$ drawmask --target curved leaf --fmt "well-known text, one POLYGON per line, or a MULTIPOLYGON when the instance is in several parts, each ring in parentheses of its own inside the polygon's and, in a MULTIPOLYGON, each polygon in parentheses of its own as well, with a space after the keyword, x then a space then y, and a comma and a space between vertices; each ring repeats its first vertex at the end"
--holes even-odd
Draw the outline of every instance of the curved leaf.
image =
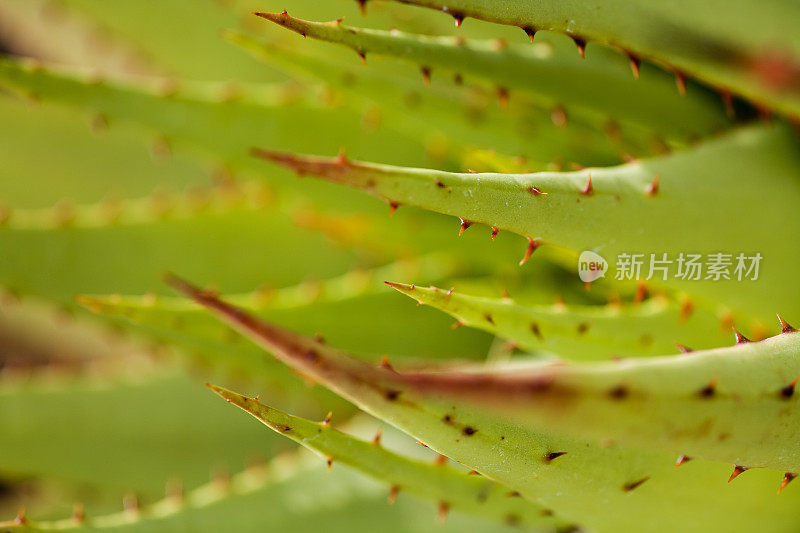
POLYGON ((469 513, 486 516, 500 522, 526 528, 549 529, 565 525, 547 514, 544 509, 528 501, 508 496, 509 489, 478 476, 472 476, 443 465, 431 464, 409 459, 387 450, 380 445, 380 432, 373 442, 362 441, 331 428, 328 422, 317 423, 284 413, 278 410, 264 405, 255 400, 214 385, 207 385, 217 394, 250 414, 274 431, 295 441, 325 458, 332 464, 343 463, 381 481, 391 484, 393 493, 407 490, 417 495, 438 502, 442 518, 451 509, 459 509, 469 513))
POLYGON ((443 11, 459 18, 472 17, 493 22, 522 27, 526 32, 542 30, 564 33, 584 46, 587 41, 613 46, 636 58, 653 61, 664 66, 796 117, 800 112, 800 96, 798 80, 798 57, 800 42, 794 29, 800 19, 800 6, 792 2, 773 0, 758 4, 745 0, 713 0, 700 3, 690 0, 666 3, 655 0, 617 0, 597 2, 549 0, 535 2, 512 0, 491 1, 487 0, 402 0, 403 3, 427 7, 443 11))
POLYGON ((567 112, 586 113, 598 120, 610 117, 621 122, 646 126, 665 136, 685 140, 688 136, 707 134, 728 124, 721 102, 709 105, 710 95, 698 89, 688 98, 681 98, 670 79, 663 72, 648 72, 642 81, 634 79, 626 62, 609 54, 585 64, 574 54, 557 53, 548 44, 536 44, 532 46, 500 45, 496 42, 469 41, 462 38, 424 36, 393 31, 389 32, 349 27, 340 22, 318 23, 297 19, 285 13, 259 13, 260 16, 305 36, 345 45, 362 55, 373 53, 384 54, 410 60, 423 67, 428 76, 431 68, 441 67, 451 72, 481 78, 507 90, 518 89, 538 96, 550 106, 566 106, 567 112))
POLYGON ((610 304, 603 306, 554 304, 547 306, 520 305, 512 300, 471 296, 432 287, 428 288, 391 282, 387 282, 390 286, 423 304, 431 305, 455 317, 458 323, 484 330, 510 340, 519 348, 549 351, 569 360, 594 360, 629 356, 658 355, 678 351, 676 343, 696 349, 718 347, 729 341, 731 334, 719 327, 720 319, 707 309, 693 309, 687 305, 683 306, 665 296, 658 296, 640 304, 610 304))
POLYGON ((656 432, 657 448, 688 445, 720 458, 746 457, 778 467, 797 459, 790 401, 781 391, 788 374, 799 373, 792 350, 798 338, 788 333, 775 339, 697 354, 686 358, 652 359, 623 364, 544 366, 511 370, 505 375, 443 371, 402 375, 388 368, 375 368, 328 347, 256 319, 206 292, 174 279, 174 285, 292 367, 311 376, 368 411, 411 434, 434 449, 554 510, 558 515, 601 532, 635 528, 656 532, 680 529, 700 532, 717 526, 743 532, 768 519, 776 531, 791 531, 796 521, 798 491, 791 485, 779 499, 773 494, 783 474, 767 470, 751 472, 725 488, 730 467, 698 460, 676 470, 669 455, 640 448, 621 448, 610 440, 596 441, 594 435, 621 430, 620 440, 651 440, 656 432), (502 416, 487 416, 486 407, 470 408, 473 399, 490 400, 528 393, 524 406, 533 408, 530 416, 547 415, 547 424, 536 429, 508 420, 510 402, 502 402, 502 416), (591 416, 621 409, 628 418, 587 419, 591 441, 559 434, 570 417, 570 431, 580 431, 574 416, 580 411, 591 416), (732 432, 729 440, 719 440, 717 431, 682 431, 717 413, 732 432), (575 389, 532 387, 529 380, 537 371, 574 381, 575 389), (627 401, 616 400, 608 393, 626 376, 641 378, 642 383, 633 383, 627 401), (720 374, 718 396, 706 400, 697 395, 713 374, 720 374), (660 410, 636 409, 641 398, 652 408, 662 402, 660 410), (742 384, 748 401, 740 401, 738 386, 742 384), (627 426, 634 418, 645 425, 641 428, 627 426), (663 428, 673 431, 662 441, 663 428), (786 416, 787 424, 773 422, 786 416), (747 431, 735 431, 746 423, 747 431), (648 388, 656 395, 647 397, 648 388))
POLYGON ((256 154, 294 170, 300 175, 315 175, 336 183, 357 187, 397 205, 410 204, 461 218, 463 231, 478 222, 529 237, 529 248, 521 264, 542 244, 554 244, 576 252, 592 250, 602 255, 616 276, 636 277, 635 269, 623 269, 623 254, 640 254, 639 279, 674 287, 723 305, 766 323, 775 312, 797 316, 800 287, 793 278, 796 250, 785 245, 784 231, 800 227, 800 218, 793 206, 800 202, 800 163, 796 141, 788 129, 759 127, 740 130, 687 151, 610 168, 588 169, 569 173, 501 174, 461 174, 292 155, 261 150, 256 154), (701 254, 699 279, 678 276, 679 254, 701 254), (759 253, 763 261, 757 278, 736 275, 736 258, 756 257, 759 253), (729 254, 727 278, 706 270, 702 262, 711 262, 714 254, 729 254), (652 260, 662 260, 666 253, 667 271, 648 270, 652 260), (757 205, 769 206, 757 218, 731 215, 749 213, 757 205))

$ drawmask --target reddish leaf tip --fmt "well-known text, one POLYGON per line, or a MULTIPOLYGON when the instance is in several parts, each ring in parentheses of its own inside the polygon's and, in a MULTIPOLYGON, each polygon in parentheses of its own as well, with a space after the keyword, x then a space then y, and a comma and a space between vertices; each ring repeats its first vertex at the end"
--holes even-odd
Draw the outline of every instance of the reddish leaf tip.
POLYGON ((401 292, 412 291, 416 288, 414 285, 407 284, 396 282, 388 281, 384 281, 385 284, 401 292))

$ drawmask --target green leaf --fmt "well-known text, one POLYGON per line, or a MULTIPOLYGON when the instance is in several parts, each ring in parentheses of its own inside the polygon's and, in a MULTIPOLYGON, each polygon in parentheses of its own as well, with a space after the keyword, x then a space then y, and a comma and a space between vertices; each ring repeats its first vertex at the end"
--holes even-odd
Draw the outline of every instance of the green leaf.
POLYGON ((519 348, 550 351, 566 359, 583 360, 600 360, 615 357, 658 355, 677 351, 676 343, 696 349, 718 347, 729 341, 731 334, 719 327, 719 318, 707 309, 694 309, 687 305, 683 306, 664 295, 654 297, 640 304, 576 305, 555 304, 549 305, 521 305, 508 298, 502 299, 471 296, 441 289, 387 282, 390 286, 423 304, 429 305, 446 312, 456 318, 460 324, 484 330, 510 340, 519 348))
MULTIPOLYGON (((411 530, 426 533, 453 533, 466 530, 488 533, 510 532, 515 530, 454 511, 446 524, 436 523, 433 506, 401 494, 394 506, 386 505, 386 488, 346 468, 338 468, 333 475, 325 471, 316 458, 291 455, 280 456, 266 464, 253 466, 227 479, 219 479, 185 492, 173 485, 165 498, 138 506, 133 505, 133 499, 128 497, 126 510, 107 514, 92 513, 90 508, 81 509, 72 517, 42 521, 32 511, 20 519, 0 522, 1 531, 116 531, 150 533, 164 533, 178 531, 207 532, 261 530, 287 530, 309 533, 325 530, 333 533, 354 531, 385 531, 389 533, 405 533, 411 530)), ((200 420, 197 428, 207 427, 200 420)))
POLYGON ((178 188, 208 183, 211 172, 204 162, 174 154, 170 157, 154 157, 156 145, 155 138, 124 128, 105 128, 106 124, 101 116, 94 116, 95 121, 87 120, 86 114, 43 103, 31 106, 17 99, 0 96, 0 120, 5 127, 0 132, 0 154, 6 179, 0 181, 0 206, 4 208, 25 209, 56 205, 61 202, 99 202, 106 198, 134 198, 146 196, 158 189, 178 188), (41 157, 41 146, 47 146, 47 157, 41 157))
POLYGON ((620 254, 642 254, 640 278, 647 279, 651 256, 660 261, 666 253, 673 270, 653 272, 652 283, 663 284, 726 306, 735 312, 757 319, 763 325, 753 324, 759 330, 777 313, 797 317, 800 288, 795 280, 796 249, 786 246, 783 228, 800 228, 800 218, 793 206, 800 202, 800 165, 795 138, 786 127, 752 127, 707 142, 691 150, 611 168, 597 168, 565 173, 505 174, 463 174, 291 155, 263 150, 258 155, 292 169, 300 175, 315 175, 330 181, 358 188, 398 205, 412 205, 462 218, 462 230, 473 224, 484 224, 528 237, 530 244, 522 262, 540 245, 554 245, 578 252, 590 249, 602 255, 609 264, 608 272, 622 273, 620 254), (704 262, 717 253, 730 254, 729 279, 716 280, 703 268, 699 280, 677 278, 677 262, 680 254, 701 254, 704 262), (747 258, 760 254, 763 260, 757 280, 735 275, 736 257, 747 258), (754 218, 741 215, 752 211, 754 205, 770 206, 754 218))
POLYGON ((800 20, 800 7, 792 2, 773 0, 756 4, 747 0, 714 0, 700 3, 688 0, 666 3, 655 0, 616 0, 600 2, 549 0, 533 2, 514 0, 489 1, 485 0, 401 0, 406 3, 440 10, 460 18, 472 17, 496 23, 517 26, 528 31, 542 30, 563 33, 581 43, 594 42, 611 46, 637 58, 652 61, 712 85, 750 99, 759 104, 797 117, 800 112, 800 94, 797 89, 797 54, 800 49, 800 39, 793 29, 800 20), (775 79, 775 68, 783 71, 786 75, 775 79))
POLYGON ((175 286, 213 311, 218 317, 244 333, 288 365, 311 376, 373 414, 406 431, 434 449, 554 510, 558 515, 600 532, 647 526, 649 531, 673 531, 676 527, 698 532, 716 527, 747 529, 769 519, 776 529, 791 530, 796 520, 798 490, 791 485, 779 499, 773 494, 782 476, 775 471, 754 471, 726 488, 729 467, 697 459, 676 470, 667 454, 641 449, 643 442, 658 449, 668 448, 729 461, 749 460, 754 466, 797 466, 796 437, 790 398, 781 392, 800 373, 794 351, 797 338, 793 332, 765 341, 685 356, 616 363, 522 367, 504 373, 449 370, 404 375, 389 369, 372 367, 345 354, 259 320, 205 292, 176 280, 175 286), (526 412, 527 421, 521 424, 508 419, 514 405, 526 412), (715 394, 704 398, 698 394, 717 376, 715 394), (628 395, 612 394, 626 378, 628 395), (500 417, 485 414, 490 405, 503 409, 500 417), (620 448, 615 442, 636 443, 636 448, 620 448), (596 442, 600 433, 612 438, 596 442), (478 398, 482 408, 469 407, 478 398), (544 379, 553 377, 551 388, 544 379), (537 420, 536 430, 528 422, 537 420))
POLYGON ((570 117, 568 124, 560 122, 563 111, 543 107, 520 92, 502 105, 494 104, 498 97, 494 92, 476 87, 459 87, 452 83, 435 78, 424 88, 418 72, 396 64, 363 66, 359 63, 333 57, 321 59, 316 55, 305 54, 295 48, 257 39, 239 32, 226 32, 226 37, 267 64, 281 67, 294 76, 340 89, 349 96, 365 100, 374 115, 378 112, 383 121, 410 135, 418 135, 420 131, 439 130, 446 142, 464 148, 478 146, 528 158, 526 165, 542 166, 577 162, 585 165, 618 163, 622 154, 645 155, 651 152, 652 134, 633 127, 623 129, 611 121, 600 127, 590 121, 582 121, 580 116, 570 117))
MULTIPOLYGON (((384 126, 366 136, 360 114, 350 109, 320 101, 316 92, 289 91, 280 85, 177 81, 169 78, 136 78, 125 81, 111 80, 65 70, 60 74, 39 65, 2 59, 0 63, 0 85, 47 102, 53 102, 103 119, 104 123, 113 128, 120 124, 135 128, 147 138, 160 139, 161 144, 186 153, 212 167, 230 172, 245 171, 261 173, 262 165, 251 157, 249 150, 257 144, 300 150, 326 148, 334 152, 346 147, 351 153, 366 153, 399 161, 425 161, 425 150, 419 138, 411 139, 384 126), (332 130, 337 132, 336 139, 329 135, 332 130)), ((295 198, 301 194, 329 205, 357 205, 358 200, 335 192, 320 193, 319 188, 308 187, 280 173, 271 175, 273 184, 295 198)))
POLYGON ((486 516, 499 522, 526 528, 545 528, 565 525, 534 504, 519 498, 509 497, 509 489, 479 476, 473 476, 446 466, 412 460, 387 450, 380 445, 380 432, 372 443, 359 440, 332 428, 328 422, 317 423, 287 414, 262 404, 258 401, 214 385, 207 385, 217 394, 250 414, 274 431, 295 441, 327 459, 330 465, 343 463, 392 486, 392 492, 407 491, 438 503, 440 511, 440 518, 445 518, 450 509, 458 509, 468 513, 486 516))
POLYGON ((349 27, 338 21, 327 23, 308 22, 283 14, 259 13, 260 16, 305 36, 345 45, 362 55, 373 53, 390 55, 410 60, 419 65, 430 75, 430 69, 438 67, 467 76, 474 76, 508 90, 520 90, 540 97, 543 103, 552 106, 565 106, 568 113, 583 114, 600 123, 609 117, 624 123, 631 123, 650 128, 669 138, 684 140, 689 136, 707 134, 720 128, 729 122, 720 103, 710 104, 710 94, 699 89, 687 98, 681 98, 672 82, 664 72, 648 71, 641 81, 634 79, 625 60, 610 53, 595 53, 598 57, 584 65, 574 52, 568 55, 546 44, 527 46, 507 45, 502 42, 482 42, 449 37, 431 37, 394 31, 390 32, 349 27))
MULTIPOLYGON (((441 254, 432 254, 415 260, 400 261, 372 269, 356 269, 339 276, 318 281, 308 280, 298 285, 276 288, 265 287, 256 291, 231 296, 237 303, 267 319, 276 320, 285 327, 296 328, 309 335, 319 334, 328 341, 362 354, 380 353, 394 355, 414 354, 416 358, 453 357, 479 359, 485 356, 490 339, 482 333, 461 331, 450 335, 434 347, 422 341, 448 329, 450 323, 438 313, 409 313, 409 304, 399 301, 386 291, 382 280, 402 272, 438 281, 454 274, 464 273, 464 265, 459 265, 454 257, 441 254), (342 322, 342 316, 350 317, 346 324, 342 322), (417 335, 408 335, 407 331, 415 331, 417 335)), ((265 365, 254 356, 254 348, 247 343, 236 342, 237 338, 191 300, 151 294, 142 296, 78 296, 77 301, 94 312, 107 317, 119 317, 121 321, 158 338, 187 348, 191 354, 215 366, 237 368, 243 375, 258 376, 273 387, 282 388, 281 381, 288 377, 280 365, 265 365)))
POLYGON ((259 183, 244 183, 216 188, 195 189, 181 194, 162 192, 137 200, 78 205, 63 203, 50 208, 3 210, 4 223, 0 228, 0 249, 16 251, 0 256, 0 284, 68 304, 77 293, 137 293, 158 292, 163 273, 181 265, 229 290, 238 290, 264 283, 291 284, 308 277, 327 277, 349 270, 357 259, 353 253, 328 244, 323 236, 297 227, 286 213, 293 210, 276 200, 270 189, 259 183), (287 258, 277 263, 263 250, 283 250, 289 247, 306 250, 304 257, 287 258), (249 261, 242 261, 239 251, 244 249, 254 251, 249 261), (60 265, 59 276, 52 276, 52 265, 60 265))
POLYGON ((3 452, 2 475, 62 482, 97 489, 119 497, 130 491, 148 500, 161 495, 166 482, 176 478, 190 488, 206 482, 213 469, 223 467, 237 470, 254 457, 264 457, 284 447, 280 441, 253 429, 241 421, 232 419, 212 402, 208 402, 201 386, 176 369, 169 370, 164 363, 160 368, 152 362, 120 358, 103 366, 97 364, 75 375, 56 366, 39 370, 31 378, 15 377, 12 371, 0 383, 0 425, 3 429, 2 446, 3 452), (211 433, 196 420, 199 409, 205 421, 217 430, 211 433))

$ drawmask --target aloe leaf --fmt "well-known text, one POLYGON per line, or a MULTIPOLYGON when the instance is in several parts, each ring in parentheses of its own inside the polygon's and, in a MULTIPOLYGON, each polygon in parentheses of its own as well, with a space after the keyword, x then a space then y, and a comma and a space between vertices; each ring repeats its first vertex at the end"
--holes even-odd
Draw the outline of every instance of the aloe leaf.
POLYGON ((619 254, 642 254, 641 279, 648 279, 649 260, 667 255, 673 270, 652 271, 652 283, 666 284, 751 316, 765 324, 776 311, 794 317, 797 312, 797 288, 793 280, 794 249, 786 247, 780 229, 800 226, 793 207, 800 199, 800 181, 793 178, 799 165, 795 139, 786 128, 751 127, 707 142, 691 150, 611 168, 584 169, 578 172, 521 174, 461 174, 292 155, 267 151, 258 152, 260 156, 288 167, 303 175, 315 175, 330 181, 356 187, 397 205, 410 204, 461 218, 463 231, 473 224, 483 224, 529 237, 529 246, 521 264, 541 245, 552 244, 577 252, 588 250, 598 252, 609 264, 608 272, 625 275, 619 254), (724 252, 730 255, 729 279, 715 280, 704 268, 698 280, 677 278, 677 260, 681 253, 707 255, 724 252), (757 280, 733 277, 733 259, 739 255, 750 258, 760 254, 767 267, 761 268, 757 280), (755 203, 772 206, 755 220, 748 217, 731 217, 731 213, 747 213, 755 203), (704 205, 701 211, 691 206, 704 205))
POLYGON ((513 412, 518 409, 538 424, 593 438, 613 438, 640 446, 663 448, 695 457, 784 470, 799 469, 800 455, 791 445, 795 430, 791 411, 780 408, 793 398, 795 380, 800 373, 800 367, 793 361, 798 338, 790 326, 784 324, 784 333, 758 343, 741 339, 735 347, 694 352, 684 357, 667 357, 577 365, 534 365, 506 370, 501 367, 481 372, 459 371, 403 375, 378 369, 348 359, 340 353, 335 356, 317 354, 315 343, 301 342, 292 334, 249 316, 245 312, 179 280, 172 280, 173 285, 216 313, 222 319, 265 344, 275 352, 279 347, 285 352, 276 354, 286 362, 297 364, 294 357, 305 357, 304 368, 338 366, 327 370, 330 375, 349 374, 354 384, 374 382, 378 392, 398 398, 391 390, 393 383, 406 383, 423 391, 428 388, 486 402, 496 398, 502 409, 513 412), (773 416, 767 413, 778 413, 788 421, 783 425, 773 416), (746 406, 733 407, 747 398, 746 406), (293 348, 288 355, 285 348, 292 344, 293 348))
POLYGON ((5 224, 0 227, 0 247, 18 252, 0 257, 0 282, 10 288, 69 304, 76 293, 157 292, 164 271, 182 264, 208 279, 213 279, 228 291, 265 283, 290 284, 309 276, 328 277, 349 270, 356 260, 353 253, 327 244, 323 237, 308 231, 299 231, 263 184, 254 183, 191 191, 183 194, 156 193, 145 199, 82 205, 63 203, 50 208, 3 210, 5 224), (307 251, 306 256, 293 261, 289 256, 279 264, 262 254, 253 254, 253 261, 243 262, 232 250, 284 249, 295 245, 307 251), (54 278, 51 269, 54 264, 62 265, 59 276, 54 278), (320 258, 312 265, 307 263, 308 253, 320 258), (133 254, 130 243, 137 243, 133 254))
POLYGON ((678 351, 678 347, 695 349, 710 348, 725 345, 733 335, 719 327, 720 318, 708 309, 696 309, 683 305, 664 295, 657 296, 639 304, 577 305, 554 304, 550 305, 521 305, 508 298, 504 299, 471 296, 433 287, 429 288, 391 282, 387 282, 390 286, 423 304, 435 307, 455 317, 460 324, 484 330, 510 340, 517 347, 532 350, 543 350, 555 353, 566 359, 593 360, 630 356, 657 355, 678 351))
MULTIPOLYGON (((435 347, 419 341, 449 328, 449 321, 437 313, 423 314, 409 312, 409 306, 388 294, 382 282, 385 277, 401 272, 410 273, 429 279, 443 279, 451 275, 465 272, 453 256, 434 254, 416 260, 400 261, 372 269, 356 269, 339 276, 317 281, 310 280, 282 288, 265 287, 259 290, 231 296, 237 303, 267 319, 276 320, 285 327, 296 328, 310 335, 320 334, 328 341, 362 354, 381 353, 395 355, 413 354, 418 358, 459 357, 469 359, 483 358, 490 340, 482 333, 461 331, 453 333, 435 347), (343 325, 341 316, 350 316, 351 322, 343 325), (416 331, 420 335, 408 336, 406 331, 416 331)), ((216 366, 239 368, 243 374, 268 379, 269 386, 281 388, 280 380, 289 378, 280 365, 263 365, 255 356, 253 347, 246 343, 236 343, 228 331, 191 300, 153 294, 141 296, 100 295, 76 297, 79 303, 104 317, 119 318, 121 323, 130 325, 155 337, 187 348, 193 356, 216 366), (218 355, 223 352, 229 355, 223 358, 218 355)))
POLYGON ((602 129, 590 122, 582 122, 580 117, 570 117, 569 126, 554 122, 554 117, 560 117, 557 111, 528 101, 525 95, 518 95, 504 103, 505 109, 495 103, 497 96, 494 92, 474 87, 463 88, 435 77, 423 88, 418 72, 407 73, 393 65, 391 70, 386 70, 387 65, 372 65, 368 68, 332 57, 325 59, 238 32, 226 32, 225 37, 243 48, 265 63, 278 66, 295 76, 336 87, 350 95, 356 95, 379 107, 381 115, 395 127, 408 131, 418 132, 436 126, 450 142, 516 154, 541 162, 576 162, 584 165, 597 164, 591 161, 619 161, 622 154, 643 155, 651 152, 652 134, 633 127, 623 129, 609 121, 602 129))
MULTIPOLYGON (((430 505, 401 494, 394 506, 386 505, 386 488, 347 468, 339 468, 333 476, 325 470, 316 458, 284 454, 265 464, 255 465, 228 478, 221 478, 185 491, 178 485, 168 486, 167 496, 140 504, 131 497, 125 499, 125 510, 114 512, 96 511, 90 506, 77 505, 73 515, 44 521, 35 511, 22 512, 15 518, 0 522, 2 531, 117 531, 150 533, 176 531, 214 532, 226 530, 244 531, 253 529, 266 530, 278 529, 312 533, 323 529, 333 532, 363 530, 403 533, 411 529, 425 533, 465 531, 494 532, 513 530, 454 511, 446 524, 436 523, 435 512, 430 505)), ((56 516, 65 516, 65 511, 61 510, 56 516)))
MULTIPOLYGON (((403 273, 430 279, 441 279, 461 273, 455 259, 447 254, 434 253, 420 258, 398 261, 372 269, 356 269, 339 276, 315 282, 311 281, 297 285, 272 289, 266 288, 254 292, 228 296, 229 300, 237 305, 256 311, 267 309, 283 310, 307 306, 314 303, 333 302, 346 300, 378 292, 382 279, 403 273)), ((163 296, 154 301, 152 296, 81 295, 77 297, 81 304, 96 312, 113 313, 134 317, 140 313, 145 314, 156 307, 160 311, 208 316, 201 307, 188 298, 163 296)))
POLYGON ((98 202, 106 198, 134 198, 148 195, 160 188, 192 186, 209 181, 210 170, 204 162, 174 154, 170 157, 155 157, 156 138, 122 128, 105 128, 106 124, 101 116, 91 117, 55 106, 44 104, 29 106, 17 99, 0 97, 0 120, 5 126, 0 133, 0 154, 6 179, 0 181, 0 204, 4 209, 11 208, 19 209, 51 206, 65 201, 80 202, 98 202), (41 157, 41 145, 48 145, 48 157, 41 157))
MULTIPOLYGON (((411 139, 385 126, 365 137, 360 115, 351 110, 315 100, 315 93, 296 96, 280 85, 246 84, 207 82, 180 82, 167 78, 137 78, 126 82, 106 80, 84 73, 60 74, 37 65, 3 59, 0 63, 0 85, 24 94, 32 94, 44 102, 53 102, 103 118, 110 127, 121 124, 136 128, 148 137, 161 139, 174 149, 184 151, 213 168, 221 168, 230 172, 245 171, 263 168, 248 154, 252 145, 261 143, 294 149, 325 147, 335 152, 345 147, 352 153, 363 152, 396 160, 425 161, 424 148, 418 139, 411 139), (330 131, 340 132, 335 139, 326 133, 330 131)), ((323 195, 291 180, 291 194, 303 193, 308 197, 331 203, 342 202, 333 191, 323 195)), ((279 184, 282 176, 275 174, 272 183, 279 184)))
POLYGON ((266 406, 255 400, 214 385, 207 385, 217 394, 250 414, 274 431, 295 441, 325 458, 331 465, 342 463, 392 486, 392 492, 405 490, 427 499, 437 502, 443 517, 452 509, 459 509, 466 512, 486 516, 500 522, 531 529, 562 527, 566 525, 546 513, 544 509, 524 499, 509 497, 509 489, 478 476, 470 476, 464 471, 458 471, 445 465, 438 465, 409 459, 387 450, 380 445, 380 433, 373 442, 362 441, 334 429, 327 422, 317 423, 284 413, 274 408, 266 406))
POLYGON ((709 105, 710 94, 699 91, 688 98, 681 98, 670 79, 662 72, 650 72, 641 80, 634 79, 626 62, 604 53, 597 63, 583 64, 577 54, 555 53, 551 46, 540 44, 526 47, 445 37, 430 37, 393 31, 389 32, 348 27, 339 21, 327 23, 309 22, 292 17, 285 12, 280 14, 259 12, 260 16, 305 36, 345 45, 362 55, 373 53, 395 56, 410 60, 426 69, 441 67, 449 71, 481 78, 509 90, 518 89, 539 96, 546 104, 565 106, 568 112, 587 112, 596 119, 610 117, 625 123, 633 123, 653 129, 666 136, 685 140, 687 136, 707 134, 720 128, 728 122, 721 104, 709 105))
MULTIPOLYGON (((769 452, 793 454, 793 424, 775 424, 775 410, 788 405, 786 398, 768 382, 785 387, 782 374, 791 374, 791 363, 777 351, 773 357, 762 352, 796 342, 793 333, 775 339, 679 358, 651 359, 638 362, 567 366, 543 366, 543 373, 575 377, 577 388, 557 394, 560 406, 557 410, 546 388, 523 389, 536 397, 524 403, 538 414, 549 411, 548 425, 536 430, 508 419, 508 402, 503 403, 505 414, 499 418, 469 406, 472 399, 466 388, 502 397, 505 385, 525 383, 537 370, 514 371, 506 382, 494 381, 494 374, 472 374, 473 380, 458 371, 400 375, 391 369, 373 367, 330 348, 257 319, 205 292, 175 279, 172 284, 295 369, 308 374, 366 410, 409 433, 436 450, 554 510, 559 516, 598 531, 615 531, 631 527, 644 527, 649 531, 671 531, 677 527, 699 532, 714 526, 745 530, 768 518, 776 529, 790 531, 796 519, 796 491, 790 486, 779 499, 773 496, 783 474, 758 469, 725 488, 725 498, 717 497, 730 472, 730 466, 697 460, 676 470, 669 455, 640 448, 622 448, 607 439, 597 444, 594 424, 612 423, 605 434, 638 418, 646 427, 627 427, 621 441, 674 427, 669 439, 658 434, 656 448, 663 448, 668 441, 680 447, 692 441, 715 457, 732 453, 738 458, 759 458, 777 468, 789 457, 769 452), (570 418, 572 431, 579 427, 572 416, 576 405, 595 411, 627 409, 622 418, 595 420, 586 431, 594 436, 588 441, 550 431, 564 428, 558 417, 570 418), (594 387, 628 375, 643 379, 640 384, 666 395, 648 396, 631 381, 630 401, 619 401, 594 387), (687 424, 720 414, 731 430, 731 438, 719 440, 717 431, 702 433, 680 430, 687 424), (720 374, 716 397, 703 399, 695 395, 715 373, 720 374), (747 406, 747 429, 741 432, 742 419, 732 415, 747 406), (750 402, 740 402, 736 384, 742 384, 750 402), (663 410, 652 411, 657 396, 664 400, 663 410), (632 509, 625 514, 615 510, 626 502, 632 509), (639 398, 647 402, 648 409, 635 409, 639 398), (460 394, 471 400, 465 404, 452 396, 460 394), (781 441, 748 443, 765 437, 781 441), (767 430, 759 435, 752 424, 767 430), (574 395, 564 404, 565 393, 574 395), (752 376, 764 376, 756 383, 752 376), (495 382, 498 387, 482 387, 495 382)), ((791 411, 782 409, 780 417, 791 417, 791 411)), ((512 385, 509 394, 522 390, 512 385)))
POLYGON ((0 381, 0 423, 4 429, 2 441, 3 459, 0 471, 5 476, 21 476, 101 488, 111 494, 137 493, 147 499, 160 496, 167 481, 176 477, 189 487, 206 482, 211 471, 220 467, 239 469, 246 462, 284 448, 281 441, 251 430, 248 425, 232 419, 206 398, 198 384, 178 371, 140 361, 134 365, 130 359, 119 358, 115 368, 107 368, 101 372, 97 365, 76 375, 56 367, 48 373, 44 367, 27 378, 22 371, 17 378, 13 372, 0 381), (197 423, 193 415, 201 405, 204 418, 219 431, 213 435, 197 423))
POLYGON ((800 18, 800 8, 791 2, 771 0, 765 4, 754 4, 746 0, 705 2, 701 4, 688 0, 667 4, 652 0, 620 0, 598 3, 547 1, 542 2, 463 0, 450 1, 434 0, 402 0, 407 4, 418 5, 443 11, 459 18, 472 17, 497 23, 521 27, 528 32, 543 30, 564 33, 583 46, 588 42, 610 45, 637 59, 649 60, 732 93, 742 95, 758 103, 795 116, 800 112, 800 96, 797 91, 796 75, 789 65, 795 65, 800 42, 792 29, 800 18), (772 75, 775 67, 790 72, 785 78, 776 79, 772 75))
MULTIPOLYGON (((218 37, 221 31, 231 28, 238 28, 259 31, 260 27, 252 13, 255 7, 277 9, 282 7, 282 3, 276 0, 254 3, 249 0, 237 0, 222 2, 214 0, 164 0, 159 3, 158 18, 153 17, 153 11, 134 0, 120 0, 112 4, 90 0, 46 0, 49 9, 38 12, 34 6, 43 0, 5 0, 23 6, 18 15, 6 13, 10 24, 24 26, 36 19, 48 32, 45 37, 53 44, 68 47, 71 43, 60 39, 59 28, 76 20, 88 22, 90 29, 85 37, 85 45, 99 55, 116 46, 128 46, 134 49, 139 63, 144 62, 158 71, 189 79, 228 80, 234 79, 258 82, 283 80, 283 76, 239 54, 218 37), (184 28, 184 40, 175 40, 175 21, 191 19, 191 24, 184 28)), ((437 24, 425 13, 415 14, 388 6, 369 15, 370 24, 390 29, 400 21, 406 26, 421 30, 428 30, 437 24)), ((351 2, 342 0, 321 4, 315 0, 292 0, 292 9, 315 13, 325 16, 358 15, 358 7, 351 2)), ((72 48, 80 47, 84 42, 77 42, 72 48)), ((316 51, 319 57, 325 53, 316 51)))

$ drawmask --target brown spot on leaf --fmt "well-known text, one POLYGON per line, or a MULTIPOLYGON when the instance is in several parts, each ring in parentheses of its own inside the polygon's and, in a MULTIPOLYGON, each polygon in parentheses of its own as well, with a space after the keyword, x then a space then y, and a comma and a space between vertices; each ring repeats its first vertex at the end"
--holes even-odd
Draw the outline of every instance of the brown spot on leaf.
POLYGON ((609 395, 612 399, 617 400, 622 400, 628 397, 629 391, 627 387, 623 385, 618 385, 609 391, 609 395))
POLYGON ((717 378, 714 378, 704 387, 698 392, 699 396, 703 398, 710 398, 716 395, 717 378))
POLYGON ((639 480, 629 483, 625 484, 623 487, 624 490, 629 492, 637 488, 650 479, 650 478, 651 477, 647 476, 639 480))
POLYGON ((566 452, 550 452, 543 457, 543 459, 546 463, 550 463, 551 462, 555 459, 564 455, 568 453, 566 452))
POLYGON ((787 399, 791 398, 794 394, 797 383, 800 378, 796 378, 794 381, 780 390, 780 394, 782 398, 787 399))

